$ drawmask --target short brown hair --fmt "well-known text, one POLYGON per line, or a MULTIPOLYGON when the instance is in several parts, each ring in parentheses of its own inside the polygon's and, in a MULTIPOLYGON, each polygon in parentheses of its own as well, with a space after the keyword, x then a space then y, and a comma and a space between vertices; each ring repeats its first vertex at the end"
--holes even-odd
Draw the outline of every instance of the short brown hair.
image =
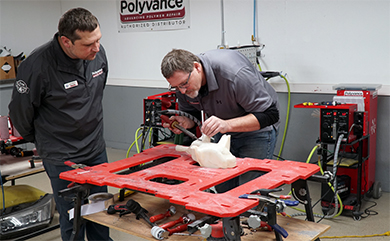
POLYGON ((64 36, 70 39, 74 44, 74 41, 80 39, 80 36, 76 34, 76 30, 83 31, 93 32, 99 25, 98 19, 89 11, 83 8, 74 8, 69 10, 63 14, 59 21, 58 27, 58 31, 60 36, 64 36))
POLYGON ((180 49, 174 49, 167 54, 166 54, 162 61, 161 66, 161 72, 163 76, 167 79, 171 77, 176 71, 181 71, 189 73, 193 70, 194 66, 194 62, 199 62, 200 64, 200 60, 197 56, 190 52, 186 50, 180 49))

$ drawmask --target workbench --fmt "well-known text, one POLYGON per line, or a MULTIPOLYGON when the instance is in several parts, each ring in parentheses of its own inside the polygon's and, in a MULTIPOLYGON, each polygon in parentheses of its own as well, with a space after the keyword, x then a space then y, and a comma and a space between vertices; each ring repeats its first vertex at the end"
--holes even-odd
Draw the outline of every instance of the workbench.
POLYGON ((40 173, 45 171, 41 160, 33 156, 21 157, 15 157, 11 155, 0 154, 0 166, 1 176, 3 179, 3 183, 10 181, 12 182, 12 185, 15 185, 15 180, 19 178, 25 177, 39 173, 40 173))
MULTIPOLYGON (((122 160, 81 169, 77 169, 61 173, 59 178, 80 184, 80 191, 77 186, 71 190, 65 190, 59 195, 68 195, 73 192, 78 194, 75 204, 75 216, 74 229, 78 229, 82 193, 91 185, 101 186, 105 185, 123 189, 128 189, 149 195, 139 199, 141 206, 145 208, 149 200, 160 200, 167 205, 177 205, 188 211, 222 218, 224 229, 229 225, 232 229, 225 233, 234 233, 227 239, 232 240, 240 240, 237 229, 240 215, 258 206, 259 201, 254 199, 243 199, 238 196, 260 189, 273 189, 286 184, 291 184, 295 194, 305 206, 308 222, 278 217, 277 222, 283 223, 285 229, 292 227, 302 230, 294 233, 310 235, 307 240, 315 239, 327 230, 327 226, 319 225, 320 229, 315 228, 314 218, 311 206, 311 200, 306 180, 320 170, 317 165, 291 161, 279 161, 267 159, 237 158, 237 167, 227 169, 217 169, 200 167, 186 152, 177 152, 174 144, 167 144, 148 149, 143 152, 122 160), (263 172, 261 176, 226 192, 217 194, 205 191, 209 188, 250 171, 263 172)), ((104 213, 88 217, 107 226, 120 228, 119 218, 109 220, 104 213)), ((154 211, 150 210, 151 215, 155 215, 154 211)), ((133 231, 137 236, 138 229, 133 231)), ((149 231, 142 234, 148 235, 149 231)), ((271 236, 276 236, 272 232, 271 236)))
MULTIPOLYGON (((134 214, 126 214, 119 218, 119 214, 110 215, 105 211, 84 216, 83 218, 120 231, 149 240, 157 240, 151 236, 151 227, 142 219, 137 220, 134 214)), ((299 219, 286 217, 278 215, 278 224, 286 229, 285 230, 290 234, 285 240, 287 241, 292 240, 300 241, 311 240, 315 240, 331 227, 327 225, 306 221, 299 219)), ((142 207, 149 211, 150 215, 164 213, 172 205, 168 200, 141 193, 134 193, 127 197, 122 202, 118 201, 118 195, 114 196, 115 200, 115 204, 125 204, 127 200, 132 199, 140 203, 142 207)), ((240 237, 242 241, 268 241, 275 240, 275 236, 274 232, 258 230, 256 231, 244 228, 245 235, 240 237)), ((182 206, 178 205, 174 205, 177 211, 175 215, 166 218, 155 223, 158 225, 174 220, 175 220, 184 214, 193 213, 197 219, 203 218, 204 214, 187 210, 182 206)), ((168 240, 175 241, 189 241, 204 240, 199 231, 197 231, 190 237, 186 231, 181 235, 174 234, 170 236, 168 240)))

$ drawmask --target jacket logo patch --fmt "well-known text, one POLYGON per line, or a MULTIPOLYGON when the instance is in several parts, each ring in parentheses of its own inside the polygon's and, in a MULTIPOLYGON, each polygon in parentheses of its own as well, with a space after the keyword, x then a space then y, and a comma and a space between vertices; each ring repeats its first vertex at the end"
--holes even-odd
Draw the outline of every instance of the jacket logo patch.
POLYGON ((78 84, 77 80, 75 80, 64 84, 65 89, 68 89, 78 86, 78 84))
POLYGON ((26 83, 22 80, 19 80, 15 82, 15 86, 17 90, 20 94, 28 94, 30 89, 29 88, 26 83))
POLYGON ((101 69, 98 70, 93 72, 92 71, 92 76, 93 78, 97 77, 102 74, 103 74, 103 70, 101 69))

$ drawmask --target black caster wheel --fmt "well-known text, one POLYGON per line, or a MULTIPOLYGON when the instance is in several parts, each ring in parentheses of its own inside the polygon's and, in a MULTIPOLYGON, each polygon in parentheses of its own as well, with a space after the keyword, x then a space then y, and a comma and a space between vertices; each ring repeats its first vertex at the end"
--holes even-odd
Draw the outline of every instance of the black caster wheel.
POLYGON ((352 213, 354 221, 360 221, 362 218, 363 213, 358 211, 356 211, 352 212, 352 213))
POLYGON ((354 222, 355 221, 360 221, 362 219, 361 215, 353 215, 354 222))
POLYGON ((382 195, 382 193, 381 182, 375 181, 377 182, 374 182, 372 190, 372 197, 375 199, 379 199, 382 195))

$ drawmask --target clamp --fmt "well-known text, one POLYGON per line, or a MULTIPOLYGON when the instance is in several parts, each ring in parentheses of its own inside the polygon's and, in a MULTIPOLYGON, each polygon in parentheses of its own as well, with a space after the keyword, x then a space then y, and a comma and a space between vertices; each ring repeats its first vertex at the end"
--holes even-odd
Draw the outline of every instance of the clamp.
MULTIPOLYGON (((244 194, 239 196, 239 198, 253 199, 257 199, 267 203, 267 213, 254 210, 248 210, 245 214, 249 217, 248 221, 248 225, 253 228, 256 228, 262 225, 261 221, 265 222, 274 230, 277 240, 282 240, 282 236, 287 239, 288 234, 286 230, 282 227, 277 224, 276 219, 277 213, 283 213, 285 206, 296 206, 300 203, 298 201, 284 200, 277 199, 277 198, 286 199, 291 199, 291 195, 277 195, 272 192, 282 191, 284 189, 278 188, 274 189, 259 189, 254 191, 249 194, 244 194)), ((264 222, 262 226, 267 226, 264 222)))

